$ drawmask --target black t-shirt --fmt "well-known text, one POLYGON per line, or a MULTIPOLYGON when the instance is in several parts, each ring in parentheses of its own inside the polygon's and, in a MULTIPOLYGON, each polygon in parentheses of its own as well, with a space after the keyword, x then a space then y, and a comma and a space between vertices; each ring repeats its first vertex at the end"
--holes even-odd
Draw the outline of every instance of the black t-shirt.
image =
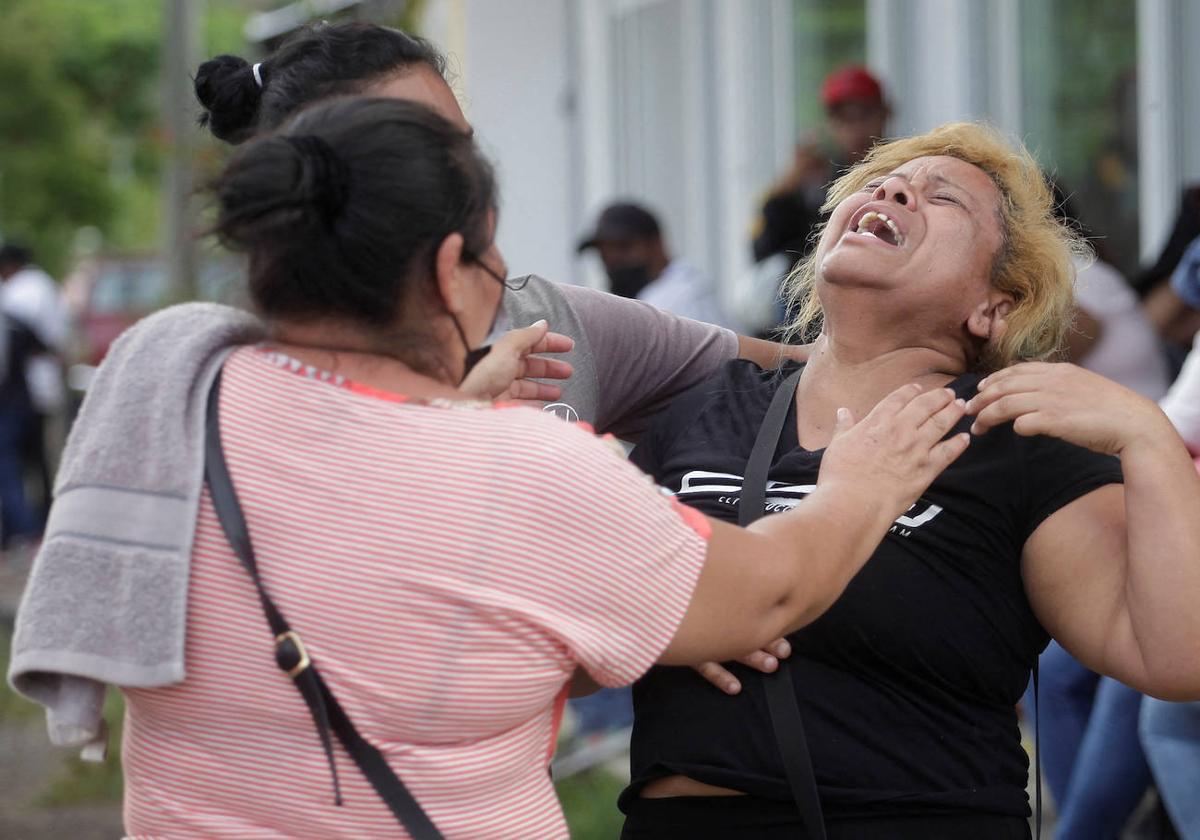
MULTIPOLYGON (((818 620, 791 636, 791 668, 823 804, 829 818, 966 811, 1021 816, 1029 814, 1025 788, 1029 763, 1021 744, 1014 707, 1027 684, 1031 667, 1049 639, 1028 604, 1019 570, 1023 544, 1040 522, 1059 508, 1102 485, 1123 481, 1118 461, 1048 437, 1018 437, 1009 423, 973 440, 968 449, 897 522, 839 600, 818 620)), ((745 687, 739 696, 727 696, 686 667, 656 667, 636 684, 631 783, 624 800, 653 778, 675 774, 773 799, 790 799, 759 677, 754 670, 728 662, 745 687)), ((634 461, 686 504, 716 518, 736 523, 743 470, 768 404, 791 364, 780 375, 739 359, 681 398, 651 429, 633 455, 634 461)), ((769 472, 766 508, 770 514, 794 507, 815 485, 823 452, 799 448, 794 405, 769 472)), ((964 399, 975 393, 979 375, 967 374, 950 385, 964 399)), ((965 431, 971 421, 965 417, 955 432, 965 431)))

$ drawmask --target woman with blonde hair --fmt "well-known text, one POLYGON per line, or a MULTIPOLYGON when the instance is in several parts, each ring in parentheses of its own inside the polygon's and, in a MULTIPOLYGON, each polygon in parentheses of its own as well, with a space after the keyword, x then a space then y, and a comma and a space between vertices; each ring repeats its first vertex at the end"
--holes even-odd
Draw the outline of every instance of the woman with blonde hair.
POLYGON ((879 146, 832 186, 818 247, 789 280, 798 318, 792 333, 815 338, 810 361, 769 371, 738 361, 681 400, 648 434, 634 459, 683 502, 715 518, 747 524, 764 514, 805 507, 841 409, 862 417, 902 381, 952 389, 970 412, 954 430, 973 434, 970 447, 891 528, 839 600, 819 620, 788 637, 793 654, 779 673, 765 676, 736 663, 702 666, 719 693, 686 669, 656 667, 634 687, 636 715, 625 837, 1022 838, 1028 836, 1027 769, 1014 710, 1039 653, 1052 636, 1088 666, 1150 694, 1171 698, 1200 697, 1200 482, 1184 447, 1155 403, 1075 365, 1049 364, 1069 327, 1075 256, 1085 248, 1053 215, 1052 193, 1031 156, 986 126, 955 124, 879 146), (774 406, 779 430, 766 429, 774 406))

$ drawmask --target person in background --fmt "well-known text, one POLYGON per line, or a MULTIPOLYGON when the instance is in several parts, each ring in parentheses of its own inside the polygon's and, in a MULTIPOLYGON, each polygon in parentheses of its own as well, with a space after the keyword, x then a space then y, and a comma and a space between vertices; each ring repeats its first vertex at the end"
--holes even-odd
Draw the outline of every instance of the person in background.
POLYGON ((1171 373, 1177 373, 1200 326, 1200 296, 1193 293, 1188 298, 1182 295, 1187 292, 1175 281, 1182 276, 1176 272, 1191 244, 1200 234, 1200 184, 1193 184, 1183 190, 1177 215, 1167 242, 1153 265, 1142 272, 1133 284, 1144 297, 1143 305, 1148 317, 1158 332, 1173 364, 1171 373))
POLYGON ((1058 218, 1088 240, 1095 250, 1095 259, 1076 258, 1075 326, 1067 335, 1064 359, 1107 377, 1157 402, 1166 394, 1169 383, 1167 365, 1154 328, 1141 308, 1134 289, 1107 257, 1108 253, 1103 240, 1091 237, 1077 215, 1072 201, 1057 184, 1053 184, 1058 218))
MULTIPOLYGON (((1183 840, 1200 840, 1200 800, 1196 797, 1200 788, 1200 703, 1172 703, 1147 697, 1142 703, 1139 729, 1143 749, 1165 807, 1177 832, 1183 840)), ((1200 336, 1197 336, 1192 350, 1184 363, 1181 373, 1160 405, 1194 455, 1200 452, 1200 336)), ((1200 310, 1200 235, 1185 248, 1170 279, 1170 290, 1190 307, 1200 310)))
POLYGON ((36 538, 40 531, 38 520, 26 497, 24 472, 25 438, 33 413, 25 369, 29 360, 43 349, 34 332, 22 322, 0 310, 0 538, 5 549, 18 547, 36 538))
POLYGON ((723 311, 710 279, 696 267, 670 255, 659 221, 647 208, 634 203, 613 203, 601 213, 594 229, 577 245, 579 254, 594 248, 598 253, 610 282, 610 291, 617 296, 636 299, 680 316, 707 323, 730 327, 730 321, 723 311))
POLYGON ((58 286, 48 274, 34 263, 30 249, 15 243, 9 243, 0 248, 0 309, 29 327, 38 339, 44 351, 29 357, 25 366, 31 412, 24 433, 24 449, 26 461, 36 472, 40 491, 35 515, 43 520, 50 503, 52 483, 50 461, 47 449, 47 431, 50 419, 62 411, 66 404, 66 391, 60 359, 68 336, 69 316, 58 286))
POLYGON ((797 260, 810 252, 812 234, 821 220, 827 187, 841 171, 858 163, 877 140, 883 138, 891 112, 880 81, 864 67, 850 64, 833 72, 822 83, 820 96, 827 121, 821 134, 804 137, 796 145, 792 165, 770 190, 763 205, 753 241, 754 270, 741 287, 735 311, 750 332, 765 335, 785 319, 786 314, 779 300, 778 285, 797 260))

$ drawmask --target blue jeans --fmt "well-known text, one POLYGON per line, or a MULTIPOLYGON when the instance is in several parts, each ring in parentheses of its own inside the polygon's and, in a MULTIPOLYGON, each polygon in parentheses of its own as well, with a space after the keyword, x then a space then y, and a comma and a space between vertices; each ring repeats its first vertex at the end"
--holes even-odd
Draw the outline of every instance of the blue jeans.
POLYGON ((30 410, 24 407, 0 405, 0 530, 6 543, 14 537, 36 536, 39 532, 37 518, 26 500, 24 481, 24 446, 32 414, 30 410))
POLYGON ((1056 840, 1106 840, 1117 837, 1152 780, 1138 737, 1138 717, 1143 695, 1120 683, 1089 670, 1053 641, 1040 658, 1040 701, 1036 710, 1041 731, 1041 758, 1047 784, 1059 810, 1056 840))
POLYGON ((1171 703, 1147 697, 1141 708, 1140 729, 1143 747, 1164 804, 1177 832, 1183 840, 1200 840, 1200 702, 1184 703, 1171 703))

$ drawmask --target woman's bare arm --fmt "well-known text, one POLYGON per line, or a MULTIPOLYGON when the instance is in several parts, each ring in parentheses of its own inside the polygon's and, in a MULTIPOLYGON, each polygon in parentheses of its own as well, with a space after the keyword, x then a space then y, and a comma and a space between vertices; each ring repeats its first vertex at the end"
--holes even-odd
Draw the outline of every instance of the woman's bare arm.
POLYGON ((1174 700, 1200 699, 1200 478, 1181 440, 1156 404, 1098 375, 1064 364, 1019 365, 989 377, 970 407, 984 428, 1013 419, 1020 434, 1048 434, 1120 458, 1125 484, 1102 487, 1061 508, 1038 527, 1026 543, 1023 558, 1025 585, 1036 614, 1050 633, 1084 664, 1152 695, 1174 700))
POLYGON ((790 345, 738 335, 738 357, 751 361, 765 369, 773 369, 778 367, 785 361, 791 360, 803 362, 807 360, 811 351, 811 345, 790 345))

